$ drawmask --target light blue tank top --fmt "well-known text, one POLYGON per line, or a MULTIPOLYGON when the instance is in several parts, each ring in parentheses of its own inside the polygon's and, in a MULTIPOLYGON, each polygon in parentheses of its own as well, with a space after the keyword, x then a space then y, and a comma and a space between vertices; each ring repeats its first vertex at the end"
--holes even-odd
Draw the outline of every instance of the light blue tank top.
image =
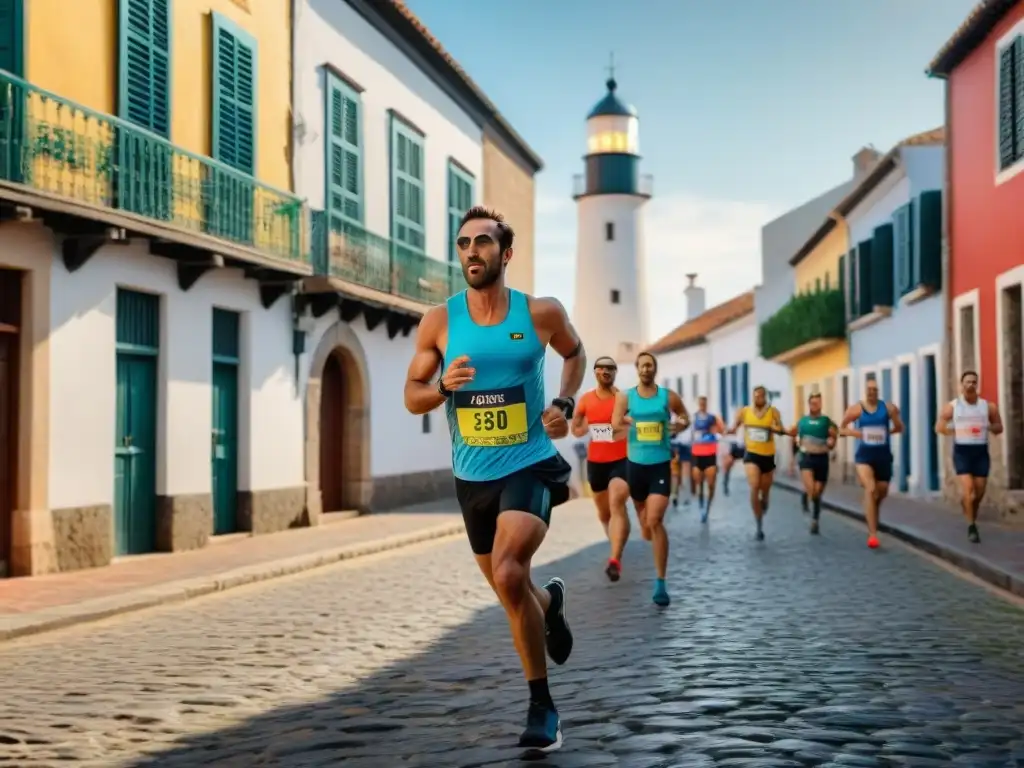
POLYGON ((857 443, 855 461, 861 463, 892 460, 890 441, 890 419, 886 403, 879 399, 875 412, 871 413, 861 404, 862 412, 856 423, 856 428, 862 432, 863 436, 857 443))
POLYGON ((628 414, 632 420, 629 431, 627 445, 627 454, 630 461, 638 464, 651 465, 669 462, 671 458, 671 451, 669 427, 671 416, 669 409, 669 390, 659 386, 655 395, 649 398, 641 397, 635 387, 627 390, 628 414))
POLYGON ((470 357, 468 365, 477 371, 470 385, 453 393, 445 405, 453 447, 453 474, 464 481, 488 481, 500 479, 554 455, 557 449, 544 430, 541 418, 545 405, 544 371, 545 349, 536 334, 526 295, 510 288, 508 313, 503 322, 492 326, 480 326, 470 318, 466 290, 447 299, 448 339, 444 364, 462 355, 470 357))

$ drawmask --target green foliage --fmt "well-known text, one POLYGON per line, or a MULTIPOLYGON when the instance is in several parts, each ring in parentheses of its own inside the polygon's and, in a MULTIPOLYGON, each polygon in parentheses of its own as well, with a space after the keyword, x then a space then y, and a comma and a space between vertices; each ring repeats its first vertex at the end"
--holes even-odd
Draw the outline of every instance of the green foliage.
POLYGON ((796 295, 760 327, 760 346, 762 358, 770 359, 811 341, 819 339, 843 339, 846 333, 845 309, 843 292, 837 288, 796 295))

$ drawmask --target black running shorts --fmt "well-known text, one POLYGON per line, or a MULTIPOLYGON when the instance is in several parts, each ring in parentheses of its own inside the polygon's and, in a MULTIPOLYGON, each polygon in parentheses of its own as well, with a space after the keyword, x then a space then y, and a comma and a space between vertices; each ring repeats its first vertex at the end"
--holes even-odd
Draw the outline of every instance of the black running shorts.
POLYGON ((520 511, 533 514, 549 525, 552 508, 569 500, 568 483, 572 468, 559 452, 550 457, 500 479, 488 481, 467 481, 455 477, 456 495, 462 512, 468 538, 475 555, 486 555, 492 552, 499 514, 506 511, 520 511))
POLYGON ((743 460, 745 453, 745 449, 742 445, 734 443, 730 448, 730 453, 731 457, 735 460, 743 460))
POLYGON ((671 461, 648 465, 629 461, 627 468, 627 478, 630 489, 630 496, 634 501, 643 502, 651 495, 661 495, 669 498, 671 491, 671 461))
POLYGON ((606 462, 599 462, 587 461, 587 467, 588 483, 593 493, 601 493, 607 491, 612 479, 621 479, 625 481, 627 476, 627 459, 621 459, 616 461, 606 462))
POLYGON ((802 471, 810 471, 815 482, 826 483, 829 475, 830 459, 829 454, 825 453, 813 454, 801 453, 800 457, 799 466, 802 471))
POLYGON ((979 444, 954 444, 952 456, 955 471, 958 476, 968 475, 977 478, 988 478, 990 471, 991 461, 988 446, 979 444))
POLYGON ((745 453, 743 460, 745 464, 752 464, 756 466, 763 475, 774 471, 776 467, 775 459, 774 455, 765 455, 753 453, 749 451, 745 453))
POLYGON ((692 464, 693 468, 702 472, 717 466, 717 455, 703 456, 698 456, 694 455, 692 464))
POLYGON ((866 466, 871 468, 875 481, 879 483, 887 483, 891 482, 893 471, 893 462, 891 457, 886 459, 874 459, 866 461, 858 461, 856 466, 866 466))

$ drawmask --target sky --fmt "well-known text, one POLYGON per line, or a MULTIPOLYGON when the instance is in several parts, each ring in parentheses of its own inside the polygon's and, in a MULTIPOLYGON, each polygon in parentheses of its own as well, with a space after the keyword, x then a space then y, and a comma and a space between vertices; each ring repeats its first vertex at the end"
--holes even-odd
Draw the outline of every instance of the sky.
POLYGON ((867 144, 884 152, 902 138, 943 124, 943 84, 924 75, 927 64, 972 8, 976 0, 632 0, 405 0, 408 5, 485 92, 546 165, 537 178, 536 269, 535 294, 558 296, 571 312, 574 299, 576 212, 571 196, 573 175, 582 173, 587 113, 604 96, 610 55, 613 51, 619 96, 639 110, 642 172, 654 175, 654 195, 646 208, 646 254, 651 341, 685 320, 685 273, 696 272, 711 306, 761 283, 760 230, 766 222, 852 177, 852 155, 867 144))

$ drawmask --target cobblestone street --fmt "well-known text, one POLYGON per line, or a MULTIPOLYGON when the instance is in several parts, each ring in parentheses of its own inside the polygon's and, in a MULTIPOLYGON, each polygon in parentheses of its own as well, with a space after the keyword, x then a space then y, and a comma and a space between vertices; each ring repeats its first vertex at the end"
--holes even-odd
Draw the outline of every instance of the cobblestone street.
MULTIPOLYGON (((885 539, 879 552, 866 549, 861 529, 826 513, 821 537, 809 537, 794 494, 776 491, 766 523, 767 542, 756 543, 744 493, 720 499, 709 526, 700 526, 695 509, 670 512, 672 606, 661 612, 650 603, 650 552, 638 538, 627 548, 623 581, 609 585, 602 573, 606 549, 588 500, 561 507, 539 561, 537 576, 563 575, 577 645, 567 665, 552 672, 552 692, 563 714, 565 747, 545 764, 567 768, 683 766, 962 766, 1000 768, 1024 765, 1024 611, 885 539)), ((0 707, 0 763, 28 766, 74 763, 101 766, 329 766, 394 768, 520 765, 515 740, 525 720, 526 692, 502 614, 461 538, 424 544, 210 597, 1 645, 0 670, 6 692, 0 707)))

